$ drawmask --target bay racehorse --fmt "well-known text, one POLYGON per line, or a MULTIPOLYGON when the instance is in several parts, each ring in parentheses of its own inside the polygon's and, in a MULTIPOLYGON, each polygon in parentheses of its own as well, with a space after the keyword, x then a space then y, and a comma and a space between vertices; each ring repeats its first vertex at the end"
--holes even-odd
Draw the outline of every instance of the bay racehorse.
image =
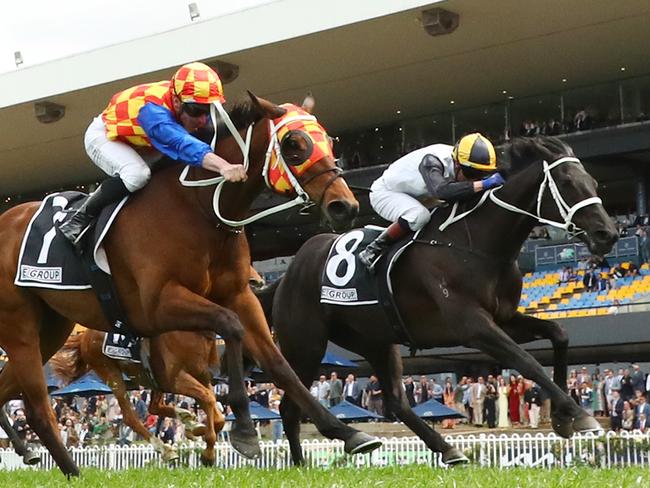
MULTIPOLYGON (((175 330, 217 333, 225 339, 230 388, 229 402, 236 417, 230 441, 238 451, 249 456, 258 455, 259 447, 250 415, 243 377, 242 340, 248 353, 287 391, 308 411, 324 435, 345 440, 347 452, 362 452, 378 446, 378 440, 345 426, 317 403, 303 386, 273 343, 261 306, 248 286, 250 255, 246 236, 234 225, 245 222, 252 203, 266 184, 289 195, 295 190, 303 201, 313 200, 334 229, 348 226, 358 213, 358 203, 340 175, 330 150, 317 160, 309 159, 327 136, 321 127, 317 142, 312 133, 300 128, 317 122, 308 120, 305 112, 298 117, 282 118, 301 110, 284 108, 250 95, 252 101, 233 110, 232 120, 237 128, 237 137, 220 136, 215 152, 234 163, 245 161, 248 165, 248 181, 236 184, 220 183, 216 188, 204 186, 189 187, 178 181, 209 179, 213 174, 198 168, 185 171, 180 163, 160 170, 143 190, 133 195, 120 213, 106 239, 105 244, 114 280, 132 328, 137 335, 148 337, 175 330), (288 128, 292 127, 279 139, 280 127, 288 128)), ((17 206, 0 215, 0 344, 10 359, 0 375, 0 405, 22 392, 27 407, 28 421, 65 475, 76 475, 80 472, 58 436, 54 413, 49 403, 42 364, 64 344, 76 321, 96 330, 108 331, 110 327, 93 292, 19 288, 13 284, 22 237, 39 204, 35 202, 17 206)))
MULTIPOLYGON (((174 447, 163 443, 147 429, 138 417, 129 397, 123 374, 139 385, 152 390, 149 406, 149 412, 160 417, 178 418, 184 425, 189 437, 203 436, 207 446, 201 455, 202 464, 209 466, 215 463, 214 447, 217 435, 225 425, 225 417, 219 410, 211 387, 212 369, 218 366, 220 360, 214 335, 182 331, 167 332, 151 338, 147 344, 148 369, 143 364, 109 358, 102 352, 105 332, 85 328, 81 333, 69 337, 61 350, 52 357, 49 362, 55 374, 67 384, 92 369, 113 390, 120 407, 124 423, 145 440, 152 444, 166 462, 176 461, 178 455, 174 447), (206 414, 206 425, 197 424, 194 414, 176 406, 164 404, 164 393, 174 393, 194 398, 206 414)), ((249 281, 250 286, 256 289, 263 285, 263 279, 251 265, 249 281)), ((27 446, 15 446, 17 451, 25 452, 27 446)))
POLYGON ((211 377, 210 368, 219 365, 215 338, 191 332, 179 331, 167 332, 149 339, 151 377, 142 364, 106 357, 102 351, 105 332, 88 329, 69 338, 61 350, 52 357, 49 362, 55 374, 67 385, 92 369, 111 388, 119 404, 124 424, 152 445, 162 456, 163 462, 175 461, 179 457, 173 447, 163 443, 147 429, 138 417, 129 397, 123 374, 137 384, 152 390, 149 407, 149 412, 160 417, 178 418, 184 423, 188 437, 203 436, 207 447, 201 455, 202 465, 213 465, 215 461, 214 445, 216 441, 216 435, 223 427, 225 419, 222 413, 217 409, 215 397, 210 386, 211 377), (206 425, 199 425, 190 411, 164 404, 164 392, 179 394, 195 398, 206 414, 206 425))
MULTIPOLYGON (((596 184, 569 147, 556 138, 517 139, 506 147, 500 166, 510 162, 505 185, 456 207, 440 208, 434 212, 431 220, 399 258, 392 273, 395 300, 413 346, 424 349, 460 345, 481 350, 505 366, 515 369, 547 390, 553 402, 552 418, 554 431, 566 437, 576 432, 599 429, 599 424, 566 394, 567 334, 557 323, 524 315, 517 311, 522 287, 522 278, 516 261, 521 247, 533 227, 540 222, 557 226, 580 234, 594 254, 605 255, 617 239, 616 230, 596 194, 596 184), (549 378, 535 359, 517 344, 543 338, 551 339, 555 350, 554 381, 549 378), (443 231, 439 229, 444 221, 449 225, 443 231)), ((411 411, 401 384, 402 363, 397 343, 401 340, 393 327, 377 325, 364 306, 344 307, 320 303, 320 280, 329 250, 337 235, 320 234, 304 244, 282 278, 258 294, 277 333, 282 352, 306 385, 313 380, 329 340, 366 358, 374 369, 381 383, 385 405, 447 463, 467 462, 465 457, 411 411)), ((303 460, 299 442, 300 408, 289 393, 282 400, 281 411, 294 462, 299 463, 303 460)))

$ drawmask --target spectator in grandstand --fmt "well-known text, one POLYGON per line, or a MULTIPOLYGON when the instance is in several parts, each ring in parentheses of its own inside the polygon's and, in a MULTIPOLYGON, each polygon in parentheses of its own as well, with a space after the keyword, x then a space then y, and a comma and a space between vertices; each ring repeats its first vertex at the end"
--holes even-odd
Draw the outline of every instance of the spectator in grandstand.
POLYGON ((342 382, 338 377, 336 372, 331 372, 329 384, 330 388, 329 393, 329 400, 330 406, 334 406, 340 403, 342 399, 343 391, 342 382))
POLYGON ((623 401, 623 408, 621 424, 622 429, 630 431, 634 428, 634 417, 635 413, 629 401, 623 401))
POLYGON ((596 291, 598 287, 599 279, 599 273, 595 265, 592 264, 585 272, 582 280, 586 291, 596 291))
POLYGON ((83 423, 79 432, 78 437, 79 442, 78 447, 83 447, 89 445, 92 438, 91 429, 91 425, 87 422, 83 422, 83 423))
POLYGON ((642 262, 646 263, 650 261, 650 238, 648 235, 648 227, 641 227, 639 234, 638 233, 639 239, 639 249, 641 256, 642 262))
POLYGON ((422 375, 418 384, 415 390, 416 400, 418 404, 423 403, 429 400, 431 392, 429 383, 427 377, 424 375, 422 375))
POLYGON ((444 389, 441 385, 436 382, 435 378, 432 377, 430 387, 431 397, 436 401, 440 403, 444 403, 444 389))
POLYGON ((430 218, 430 210, 419 201, 424 198, 432 198, 451 202, 465 200, 482 191, 502 185, 505 179, 496 171, 496 152, 491 142, 481 134, 473 133, 462 137, 454 147, 443 144, 435 144, 412 152, 392 163, 371 186, 370 201, 373 208, 380 216, 392 223, 389 227, 359 253, 359 258, 368 268, 372 268, 376 260, 384 249, 407 235, 424 227, 430 218))
POLYGON ((632 387, 634 391, 640 391, 644 394, 646 392, 645 383, 645 374, 637 363, 633 363, 632 366, 631 379, 632 387))
POLYGON ((540 393, 540 388, 533 380, 526 380, 526 389, 524 397, 528 409, 529 415, 530 427, 534 429, 539 428, 541 402, 540 393))
POLYGON ((326 379, 325 375, 321 375, 319 378, 319 381, 317 385, 317 390, 318 400, 325 408, 329 408, 329 402, 330 386, 326 379))
POLYGON ((577 372, 576 370, 571 370, 567 379, 567 389, 571 398, 575 401, 577 405, 581 404, 579 389, 579 384, 577 372))
POLYGON ((621 429, 622 425, 622 419, 623 415, 624 403, 620 397, 619 390, 613 388, 611 396, 611 401, 609 407, 611 419, 611 430, 617 431, 621 429))
POLYGON ((581 407, 590 415, 593 415, 593 399, 594 393, 592 388, 589 382, 584 382, 579 386, 580 403, 581 407))
POLYGON ((592 127, 592 119, 591 117, 585 108, 581 108, 576 114, 574 118, 573 124, 575 128, 575 130, 579 131, 590 130, 592 127))
MULTIPOLYGON (((447 377, 445 381, 445 385, 443 389, 443 401, 446 406, 453 409, 455 404, 454 397, 454 388, 452 384, 451 378, 447 377)), ((452 419, 447 419, 443 421, 442 426, 444 428, 454 428, 456 421, 452 419)))
POLYGON ((645 395, 640 395, 638 399, 637 403, 635 407, 635 423, 634 428, 641 430, 645 432, 649 426, 648 424, 648 420, 650 417, 650 404, 648 404, 645 395))
POLYGON ((484 405, 485 419, 489 428, 496 428, 496 403, 498 395, 495 386, 492 382, 487 382, 485 386, 486 391, 485 396, 484 405))
POLYGON ((454 408, 462 414, 466 414, 466 411, 464 403, 464 395, 467 388, 467 377, 463 376, 454 389, 454 408))
POLYGON ((13 427, 16 432, 18 436, 22 441, 26 441, 31 431, 30 427, 27 423, 25 414, 23 409, 17 409, 14 416, 13 427))
POLYGON ((143 422, 146 420, 148 413, 148 408, 143 396, 140 392, 135 392, 135 403, 134 407, 139 419, 143 422))
POLYGON ((408 402, 411 407, 413 407, 416 405, 415 394, 415 385, 412 376, 409 376, 405 379, 404 384, 405 394, 408 402))
POLYGON ((473 379, 470 377, 468 377, 466 383, 467 388, 464 390, 463 397, 463 402, 466 413, 468 418, 468 422, 472 421, 474 417, 473 412, 473 406, 471 400, 471 394, 473 386, 473 379))
MULTIPOLYGON (((354 374, 348 374, 346 378, 345 384, 343 390, 343 396, 345 400, 358 406, 360 403, 361 392, 358 383, 355 378, 354 374)), ((413 396, 413 382, 411 376, 407 379, 407 383, 410 378, 410 398, 409 395, 409 389, 406 385, 407 399, 412 407, 415 403, 413 396), (411 400, 413 402, 411 405, 411 400)))
POLYGON ((521 420, 520 415, 518 384, 516 376, 512 375, 510 377, 508 388, 508 400, 510 419, 512 426, 519 425, 521 420))
POLYGON ((601 374, 593 374, 591 382, 592 382, 593 395, 592 408, 593 414, 596 416, 603 416, 605 408, 604 409, 605 402, 603 388, 604 390, 604 382, 601 374))
POLYGON ((508 411, 509 389, 508 385, 506 385, 505 380, 502 376, 498 376, 498 381, 497 391, 498 397, 498 424, 497 424, 499 428, 508 428, 510 425, 508 418, 508 411))
POLYGON ((383 393, 380 385, 375 375, 371 375, 369 382, 366 388, 368 399, 368 410, 379 415, 383 415, 383 393))
POLYGON ((620 394, 621 398, 625 401, 629 401, 630 399, 634 398, 634 390, 630 373, 629 369, 625 369, 621 378, 620 383, 620 394))
POLYGON ((191 135, 209 122, 210 103, 224 101, 221 79, 213 69, 202 63, 190 63, 177 70, 171 80, 136 86, 115 94, 102 114, 95 118, 86 131, 85 146, 90 159, 109 176, 74 214, 71 219, 58 227, 67 239, 76 244, 82 232, 107 204, 115 202, 145 186, 151 175, 150 165, 164 155, 174 160, 182 161, 189 165, 202 167, 220 174, 228 181, 236 182, 246 180, 246 173, 243 165, 232 165, 214 153, 209 145, 191 135))
POLYGON ((470 393, 470 400, 472 411, 472 419, 475 426, 482 426, 483 422, 484 405, 486 392, 485 380, 482 376, 478 378, 477 382, 473 383, 470 393))
POLYGON ((164 443, 169 444, 173 444, 175 440, 175 431, 173 423, 173 419, 169 418, 164 418, 163 425, 160 434, 160 438, 164 443))

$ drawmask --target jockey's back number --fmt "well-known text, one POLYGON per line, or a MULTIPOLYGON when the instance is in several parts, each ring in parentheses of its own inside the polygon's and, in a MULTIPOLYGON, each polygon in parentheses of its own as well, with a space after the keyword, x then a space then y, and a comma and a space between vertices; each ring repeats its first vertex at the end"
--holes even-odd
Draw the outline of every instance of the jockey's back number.
POLYGON ((355 230, 340 237, 335 244, 332 255, 327 264, 326 270, 326 274, 331 283, 338 287, 347 285, 354 275, 356 266, 356 261, 354 253, 364 237, 363 231, 359 230, 355 230))

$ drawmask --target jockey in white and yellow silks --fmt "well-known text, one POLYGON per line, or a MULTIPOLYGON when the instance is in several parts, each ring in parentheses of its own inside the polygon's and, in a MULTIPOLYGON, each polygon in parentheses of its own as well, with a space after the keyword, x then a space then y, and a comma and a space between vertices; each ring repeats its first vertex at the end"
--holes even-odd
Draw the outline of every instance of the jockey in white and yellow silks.
POLYGON ((504 184, 504 179, 496 170, 496 154, 492 143, 481 134, 476 133, 463 136, 455 146, 436 144, 416 150, 393 162, 371 186, 370 202, 374 210, 383 218, 392 223, 387 229, 359 253, 359 259, 371 269, 383 250, 409 233, 421 229, 430 220, 430 212, 420 200, 434 198, 450 202, 467 199, 476 193, 504 184))
POLYGON ((135 86, 115 94, 103 112, 92 121, 85 134, 85 149, 91 160, 109 176, 90 196, 68 221, 60 225, 59 229, 67 239, 76 244, 102 208, 145 186, 151 177, 150 165, 165 155, 173 159, 220 173, 228 181, 241 181, 247 179, 243 165, 232 165, 212 152, 211 147, 191 134, 207 125, 210 115, 210 103, 215 102, 225 102, 221 81, 213 69, 202 63, 195 62, 182 66, 174 75, 171 80, 135 86))

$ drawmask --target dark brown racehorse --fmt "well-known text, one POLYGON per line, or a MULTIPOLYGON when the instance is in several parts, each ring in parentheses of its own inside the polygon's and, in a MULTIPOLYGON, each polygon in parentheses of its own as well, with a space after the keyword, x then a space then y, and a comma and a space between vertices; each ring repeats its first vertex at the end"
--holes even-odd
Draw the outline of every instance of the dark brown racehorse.
MULTIPOLYGON (((599 429, 599 424, 566 394, 567 335, 557 323, 517 313, 523 281, 516 260, 521 246, 540 216, 575 231, 575 226, 584 230, 583 239, 594 254, 605 255, 617 239, 616 230, 596 195, 596 183, 566 145, 556 138, 518 139, 508 146, 503 159, 511 162, 506 184, 492 195, 503 205, 486 195, 486 203, 441 232, 438 227, 450 216, 451 208, 437 210, 414 244, 407 248, 397 262, 393 275, 395 298, 413 344, 423 349, 461 345, 486 352, 503 365, 514 368, 546 389, 553 400, 553 429, 565 438, 575 432, 599 429), (554 382, 550 380, 535 359, 517 344, 543 338, 551 339, 555 350, 554 382), (538 208, 539 187, 545 188, 538 208)), ((364 306, 345 307, 320 304, 319 287, 326 257, 336 235, 321 234, 309 240, 299 251, 284 277, 259 294, 279 340, 283 353, 305 384, 312 383, 329 340, 366 358, 374 369, 381 383, 385 404, 434 451, 441 452, 445 463, 467 462, 466 458, 412 412, 401 385, 402 363, 397 343, 401 341, 392 327, 378 325, 364 306)), ((294 462, 299 463, 303 460, 299 442, 300 408, 289 393, 283 399, 281 411, 294 462)), ((459 207, 457 216, 477 203, 478 197, 459 207)))
MULTIPOLYGON (((262 309, 248 285, 250 257, 245 235, 222 224, 215 216, 213 209, 213 187, 186 188, 178 183, 182 165, 175 165, 160 171, 144 189, 133 196, 118 217, 105 243, 114 279, 132 327, 138 335, 149 337, 174 330, 214 333, 221 335, 227 343, 226 355, 230 384, 230 403, 237 418, 231 436, 231 443, 244 455, 257 455, 259 448, 248 408, 242 369, 242 339, 250 356, 274 377, 275 381, 307 410, 325 435, 345 440, 347 451, 356 452, 376 447, 378 441, 345 426, 319 405, 302 385, 273 343, 262 309)), ((63 291, 19 288, 13 285, 22 236, 39 203, 18 205, 0 216, 0 344, 11 359, 0 374, 0 404, 22 392, 27 406, 28 421, 65 475, 76 475, 80 472, 58 436, 54 413, 49 403, 42 364, 64 344, 75 321, 93 329, 106 331, 110 328, 92 291, 63 291)), ((264 189, 263 167, 271 136, 270 123, 286 114, 285 109, 252 96, 253 102, 233 111, 232 119, 243 135, 245 126, 254 123, 249 154, 249 178, 245 183, 227 184, 223 187, 220 209, 224 218, 235 220, 246 218, 254 198, 264 189)), ((328 156, 317 161, 298 177, 305 191, 335 229, 349 225, 358 212, 358 203, 336 169, 334 159, 328 156)), ((286 160, 291 162, 290 173, 307 156, 310 137, 297 129, 283 139, 281 148, 286 160)), ((219 137, 217 152, 231 162, 242 162, 242 152, 233 137, 219 137)), ((197 179, 215 175, 196 168, 189 175, 197 179)))

